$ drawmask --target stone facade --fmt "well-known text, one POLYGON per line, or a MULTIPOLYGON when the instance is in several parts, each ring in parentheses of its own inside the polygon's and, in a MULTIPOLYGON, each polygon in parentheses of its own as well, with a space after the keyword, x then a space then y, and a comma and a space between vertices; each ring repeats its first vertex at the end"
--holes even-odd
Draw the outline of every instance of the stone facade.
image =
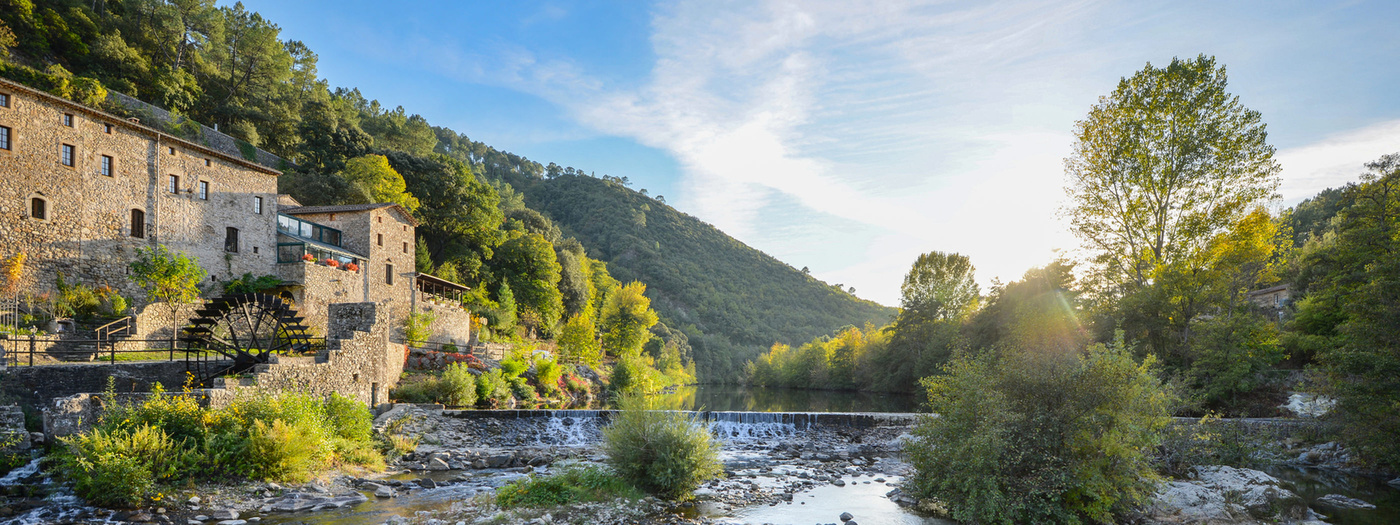
POLYGON ((465 350, 471 343, 471 314, 459 305, 436 299, 431 295, 418 292, 415 296, 414 308, 415 312, 430 314, 433 320, 428 327, 428 342, 441 343, 450 343, 465 350))
MULTIPOLYGON (((406 346, 389 342, 390 321, 375 303, 330 304, 327 348, 317 357, 295 358, 279 357, 274 363, 258 366, 249 385, 260 389, 303 391, 327 396, 334 393, 375 406, 389 401, 389 392, 396 384, 403 370, 408 351, 406 346)), ((239 386, 232 386, 228 391, 236 392, 239 386)))
MULTIPOLYGON (((392 327, 391 337, 402 341, 402 322, 412 310, 415 276, 415 230, 418 223, 401 207, 391 204, 288 208, 281 213, 341 231, 340 247, 365 259, 358 273, 361 288, 358 294, 351 293, 338 301, 369 301, 378 304, 388 317, 400 321, 392 327)), ((307 309, 308 319, 320 319, 316 312, 321 306, 336 302, 344 288, 348 286, 348 274, 340 276, 341 284, 323 283, 303 279, 304 289, 294 293, 299 306, 307 309)), ((317 272, 307 267, 303 272, 317 272)), ((282 266, 303 263, 282 263, 282 266)))
POLYGON ((326 266, 313 262, 278 263, 276 275, 285 282, 298 284, 288 287, 283 293, 284 298, 290 296, 299 315, 305 318, 304 325, 310 327, 312 332, 319 334, 328 326, 330 306, 336 303, 364 301, 365 270, 351 271, 326 266))
POLYGON ((0 92, 9 95, 10 107, 0 107, 0 125, 8 129, 10 149, 0 149, 0 258, 26 252, 28 259, 21 283, 24 290, 38 294, 53 289, 56 272, 63 272, 74 282, 110 286, 138 299, 142 296, 127 277, 127 263, 134 258, 136 248, 161 244, 196 257, 214 282, 247 273, 265 274, 275 262, 276 185, 279 172, 6 80, 0 80, 0 92), (236 229, 238 240, 236 251, 224 241, 236 229), (35 201, 42 201, 43 217, 36 216, 35 201))

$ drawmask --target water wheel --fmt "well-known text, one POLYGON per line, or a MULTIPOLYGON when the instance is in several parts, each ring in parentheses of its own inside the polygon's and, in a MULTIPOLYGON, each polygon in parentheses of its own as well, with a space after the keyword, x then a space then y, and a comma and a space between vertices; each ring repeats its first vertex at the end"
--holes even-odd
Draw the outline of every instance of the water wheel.
POLYGON ((211 353, 220 355, 232 363, 204 367, 205 359, 196 360, 201 364, 197 374, 200 383, 207 386, 214 377, 247 372, 259 364, 268 363, 272 355, 302 353, 311 350, 312 344, 300 317, 289 302, 278 296, 262 294, 235 294, 207 300, 182 331, 179 340, 186 344, 186 352, 197 352, 204 357, 211 353))

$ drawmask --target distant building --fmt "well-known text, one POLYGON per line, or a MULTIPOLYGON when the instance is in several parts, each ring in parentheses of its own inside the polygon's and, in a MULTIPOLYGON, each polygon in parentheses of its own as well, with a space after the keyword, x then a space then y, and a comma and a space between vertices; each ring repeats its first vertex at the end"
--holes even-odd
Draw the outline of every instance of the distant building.
POLYGON ((1259 306, 1268 309, 1282 309, 1290 302, 1290 285, 1285 283, 1267 288, 1248 292, 1247 298, 1259 306))

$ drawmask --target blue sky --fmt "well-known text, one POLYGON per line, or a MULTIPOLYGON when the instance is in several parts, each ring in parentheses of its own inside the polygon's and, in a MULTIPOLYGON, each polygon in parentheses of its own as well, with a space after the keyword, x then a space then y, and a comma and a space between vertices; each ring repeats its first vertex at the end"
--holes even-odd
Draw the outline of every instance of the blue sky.
POLYGON ((1263 115, 1284 170, 1280 207, 1356 178, 1366 161, 1400 150, 1399 33, 1400 2, 912 2, 730 1, 622 2, 407 2, 246 0, 244 4, 282 26, 282 38, 302 40, 320 55, 320 73, 335 86, 359 87, 365 95, 533 160, 630 178, 639 187, 796 267, 809 266, 817 277, 857 288, 857 295, 894 306, 903 272, 919 253, 937 249, 969 254, 982 282, 1007 281, 1078 246, 1055 213, 1063 204, 1063 159, 1070 151, 1074 123, 1122 77, 1177 56, 1213 55, 1229 69, 1231 91, 1263 115))

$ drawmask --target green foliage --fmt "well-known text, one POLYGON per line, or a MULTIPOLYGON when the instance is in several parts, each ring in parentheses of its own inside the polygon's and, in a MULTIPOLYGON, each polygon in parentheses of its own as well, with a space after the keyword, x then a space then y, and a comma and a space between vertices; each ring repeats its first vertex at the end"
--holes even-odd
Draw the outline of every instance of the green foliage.
POLYGON ((536 380, 539 387, 540 392, 548 396, 558 395, 560 392, 560 388, 559 384, 563 374, 563 367, 551 358, 542 358, 536 360, 534 364, 536 380))
POLYGON ((352 184, 359 187, 369 203, 381 203, 388 202, 398 204, 410 213, 415 212, 420 205, 419 200, 407 191, 406 185, 403 177, 389 165, 388 159, 382 155, 366 155, 348 160, 344 168, 344 178, 352 184))
POLYGON ((1400 278, 1400 222, 1400 154, 1391 154, 1367 164, 1368 171, 1358 183, 1345 186, 1329 231, 1307 243, 1299 256, 1303 268, 1296 283, 1308 296, 1299 303, 1295 328, 1318 349, 1319 366, 1326 376, 1328 392, 1339 401, 1331 416, 1345 442, 1372 463, 1391 469, 1400 469, 1400 442, 1393 438, 1400 433, 1400 418, 1393 417, 1400 402, 1400 330, 1400 278))
POLYGON ((478 400, 478 392, 479 384, 476 377, 466 365, 461 363, 452 363, 443 371, 441 375, 410 383, 403 383, 391 393, 391 397, 409 403, 435 403, 450 406, 473 406, 478 400))
MULTIPOLYGON (((374 446, 369 409, 357 402, 333 394, 328 400, 302 393, 242 394, 223 409, 204 408, 190 392, 168 395, 158 384, 151 395, 139 403, 111 403, 92 430, 64 438, 58 471, 73 481, 79 495, 96 503, 134 506, 159 497, 153 490, 185 480, 224 479, 232 475, 280 481, 302 481, 335 463, 383 468, 383 457, 374 446)), ((104 399, 113 399, 110 388, 104 399)))
POLYGON ((1159 469, 1162 473, 1179 478, 1184 478, 1190 475, 1192 467, 1200 465, 1223 465, 1242 468, 1258 467, 1278 458, 1269 456, 1269 444, 1265 443, 1267 437, 1247 432, 1247 426, 1235 421, 1222 420, 1217 413, 1209 413, 1194 423, 1174 423, 1168 426, 1163 433, 1163 439, 1156 455, 1159 469))
POLYGON ((1082 354, 1016 350, 955 358, 942 375, 925 379, 930 411, 939 415, 921 419, 908 450, 916 471, 912 483, 918 494, 948 503, 956 520, 983 523, 1049 523, 1109 522, 1147 499, 1156 487, 1150 452, 1168 421, 1169 395, 1154 375, 1150 357, 1139 365, 1119 341, 1110 346, 1094 345, 1082 354))
POLYGON ((708 429, 684 412, 653 410, 642 397, 624 397, 619 402, 619 410, 604 431, 602 448, 608 457, 608 464, 625 480, 644 491, 666 499, 680 500, 689 499, 701 483, 720 476, 723 471, 717 455, 718 448, 708 429))
POLYGON ((476 389, 478 401, 494 406, 503 404, 509 400, 512 394, 510 383, 506 377, 502 374, 501 369, 497 368, 485 372, 477 376, 476 389))
POLYGON ((567 363, 583 363, 593 367, 600 365, 602 360, 602 350, 598 343, 593 319, 582 314, 574 314, 560 331, 557 341, 560 354, 559 359, 567 363))
MULTIPOLYGON (((582 175, 570 167, 549 178, 539 178, 543 167, 522 162, 511 164, 503 157, 498 165, 486 164, 485 174, 507 182, 524 194, 526 204, 548 216, 565 234, 577 238, 612 274, 605 277, 594 273, 598 280, 644 281, 658 315, 688 334, 699 374, 709 380, 741 379, 743 363, 776 341, 794 343, 827 334, 843 326, 888 322, 894 310, 838 291, 795 269, 739 242, 715 228, 615 182, 582 175), (670 321, 683 320, 688 326, 670 321)), ((598 313, 608 294, 600 285, 592 300, 598 313)), ((483 155, 509 155, 481 146, 483 155)), ((593 320, 605 328, 602 315, 593 320)))
POLYGON ((906 276, 901 287, 901 320, 915 318, 930 321, 959 319, 974 310, 980 292, 974 278, 974 269, 968 256, 934 251, 919 256, 906 276))
POLYGON ((496 490, 496 505, 506 509, 521 507, 534 508, 554 507, 585 502, 613 501, 620 498, 640 499, 642 494, 614 473, 602 467, 589 465, 585 466, 570 465, 546 476, 531 476, 515 480, 496 490))
POLYGON ((432 335, 430 329, 431 324, 436 320, 436 315, 430 312, 411 312, 404 320, 404 336, 407 341, 414 342, 424 342, 432 335))
POLYGON ((530 327, 551 335, 563 312, 562 296, 557 287, 560 277, 560 267, 552 244, 538 233, 513 234, 511 239, 500 245, 491 261, 492 267, 498 270, 514 294, 518 315, 521 320, 533 320, 530 327))
POLYGON ((538 394, 535 388, 529 384, 525 378, 519 377, 508 379, 511 394, 517 399, 528 404, 537 402, 539 398, 538 394))
POLYGON ((74 484, 75 492, 94 503, 128 507, 139 505, 152 495, 157 482, 170 482, 189 475, 198 465, 198 452, 181 441, 173 440, 161 427, 143 424, 131 429, 122 428, 108 429, 99 427, 85 433, 59 438, 64 450, 59 455, 59 467, 74 484))
POLYGON ((1242 311, 1195 323, 1192 341, 1194 361, 1191 366, 1191 374, 1195 389, 1209 406, 1240 410, 1247 408, 1234 406, 1241 397, 1269 383, 1268 371, 1286 357, 1279 339, 1279 331, 1274 323, 1254 312, 1242 311))
POLYGON ((242 465, 244 475, 276 481, 298 483, 306 481, 310 476, 329 465, 332 450, 324 435, 323 429, 316 428, 312 422, 304 420, 291 423, 276 418, 270 425, 259 419, 254 421, 242 450, 244 454, 242 465))
POLYGON ((146 291, 148 300, 179 304, 189 303, 197 299, 199 295, 198 284, 203 280, 205 273, 195 259, 178 252, 172 252, 162 244, 147 248, 137 248, 137 258, 129 264, 132 280, 146 291))
POLYGON ((282 282, 281 278, 273 275, 266 275, 255 277, 250 273, 246 273, 241 276, 232 280, 226 281, 223 286, 223 290, 225 294, 235 294, 262 293, 280 286, 282 282))
POLYGON ((620 357, 633 357, 639 355, 644 344, 653 337, 649 329, 658 322, 658 316, 650 307, 651 301, 645 296, 646 284, 633 281, 609 296, 601 312, 602 348, 609 354, 620 357))
POLYGON ((515 358, 509 358, 505 359, 500 362, 500 369, 504 377, 508 379, 513 379, 518 377, 529 369, 529 363, 519 356, 515 358))

